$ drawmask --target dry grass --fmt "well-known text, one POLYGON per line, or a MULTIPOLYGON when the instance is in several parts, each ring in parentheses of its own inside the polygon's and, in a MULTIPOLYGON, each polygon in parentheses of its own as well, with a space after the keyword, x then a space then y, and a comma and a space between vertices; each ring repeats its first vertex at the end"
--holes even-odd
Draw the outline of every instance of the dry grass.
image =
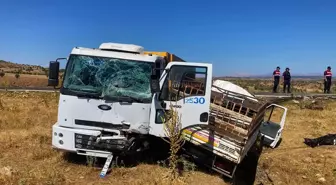
POLYGON ((20 78, 19 76, 18 80, 15 76, 15 74, 6 73, 4 77, 0 77, 0 87, 47 87, 48 80, 47 76, 43 75, 36 75, 20 74, 20 78))
MULTIPOLYGON (((15 171, 11 177, 5 177, 0 175, 0 184, 98 184, 169 184, 163 179, 162 174, 167 174, 169 169, 155 165, 142 164, 132 168, 119 168, 114 170, 104 179, 99 178, 100 169, 91 168, 82 164, 78 164, 71 162, 65 160, 61 152, 56 152, 51 149, 51 126, 55 123, 57 116, 57 98, 58 94, 50 93, 24 93, 0 92, 0 97, 1 101, 0 108, 1 115, 0 120, 0 169, 4 167, 9 166, 15 171)), ((214 177, 200 172, 191 172, 185 174, 184 179, 185 183, 198 182, 195 184, 205 184, 208 182, 214 184, 219 184, 224 181, 218 177, 214 177)))
POLYGON ((266 177, 266 173, 274 182, 274 184, 284 184, 299 185, 303 184, 307 185, 312 184, 318 184, 317 182, 319 174, 327 180, 324 184, 336 184, 336 146, 321 146, 313 149, 306 146, 303 142, 304 137, 312 138, 319 137, 331 133, 336 133, 336 129, 335 125, 336 121, 336 102, 332 102, 328 103, 324 111, 317 111, 305 109, 300 109, 300 105, 289 103, 287 106, 289 110, 283 134, 283 140, 280 146, 275 149, 266 149, 262 155, 258 165, 259 170, 258 179, 260 181, 264 181, 264 184, 272 184, 266 177))
POLYGON ((170 147, 169 165, 170 171, 168 175, 167 176, 170 180, 175 181, 179 181, 179 178, 181 174, 179 173, 178 164, 178 156, 177 154, 183 145, 183 138, 181 134, 181 130, 182 126, 181 121, 181 116, 173 106, 171 103, 170 107, 170 111, 166 112, 165 115, 168 119, 168 121, 164 123, 165 136, 169 139, 167 140, 163 138, 167 142, 169 143, 170 147))
MULTIPOLYGON (((24 93, 0 92, 0 169, 7 166, 13 168, 13 173, 11 177, 0 175, 0 184, 169 184, 162 178, 163 174, 167 174, 168 169, 157 165, 142 164, 132 168, 116 168, 104 179, 99 178, 100 169, 92 168, 85 165, 67 161, 61 152, 51 150, 51 127, 56 120, 57 112, 58 94, 50 93, 24 93)), ((303 137, 316 137, 331 133, 336 133, 336 102, 329 103, 324 111, 316 111, 299 108, 299 105, 289 104, 289 111, 282 142, 278 149, 265 149, 259 163, 256 183, 261 181, 265 184, 273 184, 268 180, 267 174, 274 184, 318 184, 316 174, 321 174, 326 180, 325 184, 336 184, 336 146, 323 146, 312 149, 305 146, 303 142, 303 137)), ((184 174, 183 180, 188 184, 226 184, 219 177, 196 171, 191 171, 184 174)))

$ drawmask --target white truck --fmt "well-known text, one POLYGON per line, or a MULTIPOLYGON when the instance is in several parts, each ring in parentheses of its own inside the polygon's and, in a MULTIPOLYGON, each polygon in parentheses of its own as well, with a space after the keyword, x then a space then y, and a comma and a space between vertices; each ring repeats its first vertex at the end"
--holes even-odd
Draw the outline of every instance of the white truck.
MULTIPOLYGON (((267 108, 273 108, 278 105, 271 105, 259 101, 250 96, 231 91, 213 84, 212 77, 212 64, 204 63, 172 62, 167 63, 162 56, 145 54, 142 46, 114 43, 102 43, 99 48, 91 48, 75 47, 68 58, 60 92, 57 122, 52 126, 52 144, 54 148, 83 155, 107 158, 107 162, 103 172, 103 177, 113 156, 130 155, 144 150, 150 146, 149 137, 165 137, 163 118, 163 113, 171 108, 167 105, 172 103, 180 115, 184 135, 187 141, 184 147, 184 153, 199 162, 224 175, 232 178, 237 166, 252 149, 258 141, 259 136, 266 135, 260 132, 263 124, 266 129, 269 123, 263 119, 267 108)), ((50 62, 48 86, 59 86, 59 58, 55 61, 50 62)), ((279 128, 277 137, 281 137, 282 126, 279 128)), ((284 123, 286 115, 284 112, 282 122, 284 123)), ((287 112, 287 108, 281 107, 287 112)))

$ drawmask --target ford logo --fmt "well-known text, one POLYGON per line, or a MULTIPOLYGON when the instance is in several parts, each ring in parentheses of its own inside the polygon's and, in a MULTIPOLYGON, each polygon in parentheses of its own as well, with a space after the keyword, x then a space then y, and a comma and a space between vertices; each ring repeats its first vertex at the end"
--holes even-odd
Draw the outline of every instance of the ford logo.
POLYGON ((99 105, 98 108, 105 111, 113 109, 112 108, 112 107, 108 105, 106 105, 102 104, 104 105, 99 105))

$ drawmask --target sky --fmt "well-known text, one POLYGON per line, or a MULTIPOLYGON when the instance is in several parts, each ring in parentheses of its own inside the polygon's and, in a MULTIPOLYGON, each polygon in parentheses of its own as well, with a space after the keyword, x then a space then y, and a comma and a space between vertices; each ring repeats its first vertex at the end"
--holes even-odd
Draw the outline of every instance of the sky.
POLYGON ((336 1, 330 0, 244 0, 210 0, 206 1, 194 0, 171 0, 167 1, 153 0, 125 0, 121 1, 103 0, 95 1, 73 0, 44 1, 40 0, 0 0, 0 59, 6 60, 18 63, 34 64, 48 66, 48 62, 60 57, 67 57, 73 48, 77 46, 94 48, 105 42, 115 42, 142 45, 146 50, 155 51, 167 51, 175 54, 188 62, 199 62, 212 63, 214 76, 247 75, 272 75, 273 70, 279 65, 283 71, 288 66, 293 74, 322 74, 328 65, 336 66, 336 1))

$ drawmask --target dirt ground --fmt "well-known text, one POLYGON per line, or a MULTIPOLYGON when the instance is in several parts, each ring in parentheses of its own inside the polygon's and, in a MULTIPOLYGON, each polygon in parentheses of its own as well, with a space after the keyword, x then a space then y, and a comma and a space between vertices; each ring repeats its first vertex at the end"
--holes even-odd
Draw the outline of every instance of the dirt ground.
POLYGON ((264 150, 259 163, 257 181, 261 181, 265 184, 303 184, 307 185, 312 184, 319 184, 318 180, 324 177, 325 181, 323 184, 336 184, 336 146, 322 146, 314 148, 307 147, 303 142, 303 138, 313 138, 322 136, 328 134, 336 134, 336 127, 334 126, 336 122, 336 102, 325 102, 325 107, 323 111, 319 110, 314 110, 300 109, 299 105, 292 103, 287 103, 288 115, 283 134, 283 139, 279 147, 275 149, 268 149, 264 150))
MULTIPOLYGON (((116 168, 104 179, 99 178, 100 169, 90 167, 66 158, 62 152, 51 150, 51 127, 56 122, 57 114, 58 93, 26 93, 0 92, 0 184, 169 184, 164 178, 168 171, 167 169, 158 165, 143 164, 130 168, 116 168)), ((312 138, 321 136, 330 133, 336 133, 336 102, 328 103, 323 111, 302 109, 296 103, 285 103, 289 110, 281 145, 275 149, 264 149, 258 165, 255 184, 289 184, 293 185, 327 184, 336 184, 336 146, 322 146, 315 148, 310 148, 303 144, 303 138, 307 137, 312 138)), ((185 173, 182 179, 185 184, 227 184, 218 175, 196 170, 192 170, 185 173)))
POLYGON ((6 73, 4 77, 0 77, 0 87, 47 87, 48 81, 48 80, 47 76, 43 75, 37 75, 21 74, 19 78, 16 78, 15 75, 16 74, 6 73))

